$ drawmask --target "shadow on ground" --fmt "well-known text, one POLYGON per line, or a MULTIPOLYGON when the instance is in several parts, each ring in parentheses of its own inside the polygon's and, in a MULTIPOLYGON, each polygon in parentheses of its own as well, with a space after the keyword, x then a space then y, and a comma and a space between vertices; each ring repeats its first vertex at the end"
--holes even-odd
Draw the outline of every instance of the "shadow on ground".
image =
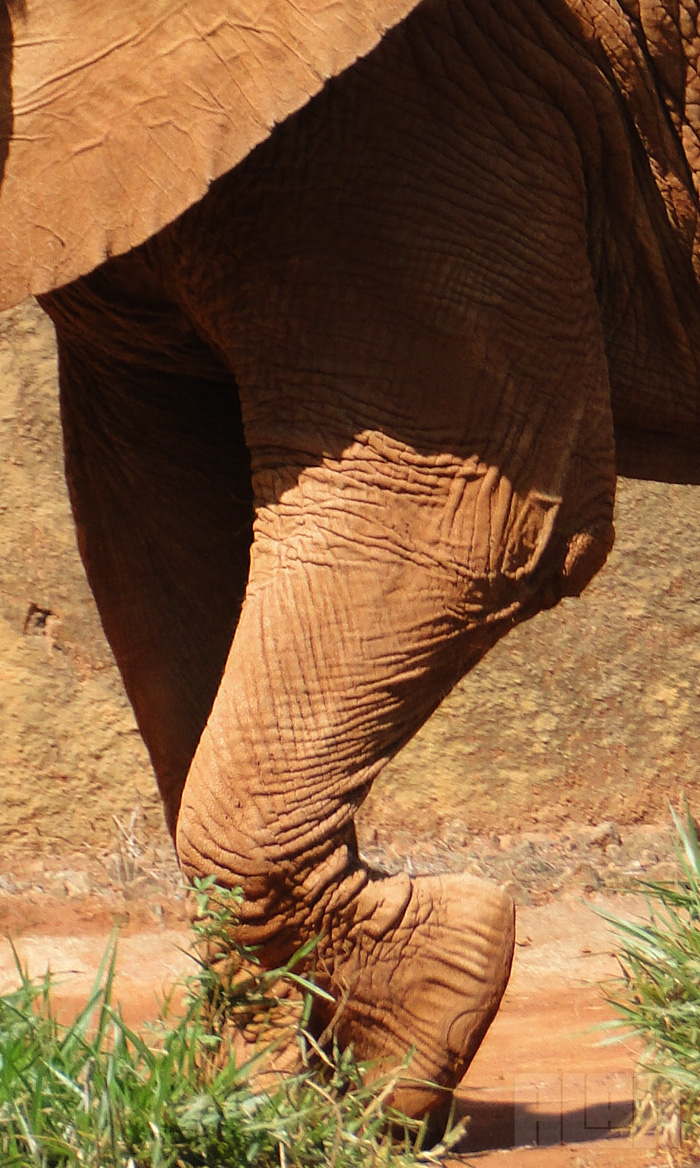
POLYGON ((634 1105, 632 1098, 599 1102, 565 1111, 555 1107, 547 1110, 531 1105, 499 1101, 490 1103, 461 1099, 455 1119, 469 1117, 468 1134, 455 1151, 466 1153, 534 1146, 542 1147, 584 1143, 604 1139, 617 1140, 628 1137, 634 1105))

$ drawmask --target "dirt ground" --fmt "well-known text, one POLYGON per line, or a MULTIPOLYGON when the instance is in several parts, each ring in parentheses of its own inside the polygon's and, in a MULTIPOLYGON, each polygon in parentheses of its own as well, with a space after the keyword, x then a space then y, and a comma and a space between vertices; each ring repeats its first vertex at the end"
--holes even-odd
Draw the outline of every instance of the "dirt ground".
MULTIPOLYGON (((700 809, 699 696, 700 631, 700 488, 620 481, 616 547, 605 568, 581 600, 569 600, 510 634, 451 694, 425 727, 379 777, 361 813, 360 840, 366 856, 392 870, 465 870, 507 883, 520 907, 517 963, 506 1003, 472 1070, 463 1103, 473 1117, 469 1162, 506 1167, 643 1164, 653 1151, 616 1134, 633 1094, 633 1055, 621 1048, 595 1048, 593 1037, 571 1037, 606 1015, 596 982, 610 970, 610 945, 589 906, 602 903, 623 907, 639 876, 665 878, 674 872, 667 808, 686 792, 694 809, 700 809)), ((0 931, 18 936, 37 971, 47 959, 57 971, 80 967, 65 992, 77 1001, 116 915, 124 925, 124 996, 130 1010, 149 1012, 153 990, 180 971, 173 944, 185 927, 177 869, 162 818, 149 763, 107 645, 77 555, 62 473, 52 326, 32 301, 0 316, 0 768, 4 794, 0 820, 0 931)), ((0 980, 12 974, 0 963, 0 980)))
MULTIPOLYGON (((629 1125, 641 1084, 635 1076, 636 1047, 629 1042, 602 1045, 610 1033, 599 1028, 612 1014, 600 991, 618 972, 611 931, 598 912, 602 910, 629 917, 644 911, 640 897, 597 897, 589 900, 564 896, 539 906, 521 906, 518 915, 516 956, 511 980, 501 1009, 457 1096, 457 1117, 467 1119, 467 1135, 446 1159, 447 1168, 470 1165, 486 1168, 638 1168, 667 1163, 664 1149, 657 1147, 654 1135, 632 1137, 629 1125)), ((10 932, 23 966, 36 977, 52 969, 60 1013, 67 1021, 86 1000, 116 917, 121 923, 116 993, 131 1026, 155 1017, 160 1002, 176 980, 193 972, 183 900, 168 897, 164 906, 156 898, 125 887, 120 895, 8 896, 0 897, 0 923, 3 932, 10 932)), ((0 994, 17 985, 16 961, 8 940, 0 941, 0 994)))

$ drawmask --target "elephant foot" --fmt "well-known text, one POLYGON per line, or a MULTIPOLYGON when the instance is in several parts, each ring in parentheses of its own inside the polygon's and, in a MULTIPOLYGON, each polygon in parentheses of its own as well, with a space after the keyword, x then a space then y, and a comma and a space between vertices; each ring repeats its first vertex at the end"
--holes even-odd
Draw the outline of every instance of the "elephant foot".
MULTIPOLYGON (((342 1049, 352 1045, 357 1061, 372 1064, 365 1075, 367 1082, 400 1070, 390 1101, 404 1115, 420 1120, 430 1112, 434 1131, 449 1109, 453 1090, 462 1078, 495 1015, 507 985, 514 948, 514 906, 511 897, 498 887, 458 874, 413 878, 405 874, 366 883, 349 907, 329 926, 316 951, 316 981, 333 995, 333 1004, 316 997, 312 1015, 313 1030, 333 1035, 342 1049)), ((240 995, 245 983, 256 981, 256 971, 226 957, 219 968, 226 990, 212 1005, 211 1030, 227 1039, 218 1052, 206 1058, 218 1066, 218 1058, 232 1052, 239 1066, 249 1063, 249 1077, 258 1090, 271 1091, 283 1077, 301 1070, 302 1058, 297 1034, 303 1006, 303 993, 284 979, 260 994, 240 995)))
POLYGON ((341 938, 328 937, 331 952, 325 951, 329 987, 337 1002, 330 1026, 342 1048, 352 1043, 358 1061, 378 1061, 367 1077, 375 1078, 401 1066, 412 1049, 412 1056, 393 1093, 392 1105, 415 1119, 449 1106, 453 1089, 462 1078, 495 1015, 507 985, 514 947, 514 904, 502 889, 456 874, 411 878, 406 875, 372 881, 359 894, 351 927, 341 938))

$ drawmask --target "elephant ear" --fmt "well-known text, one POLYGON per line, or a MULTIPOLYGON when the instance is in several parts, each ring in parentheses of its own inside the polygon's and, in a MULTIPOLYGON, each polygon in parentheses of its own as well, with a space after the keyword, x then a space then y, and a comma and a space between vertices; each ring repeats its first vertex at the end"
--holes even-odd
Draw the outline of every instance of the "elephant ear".
POLYGON ((413 9, 418 0, 9 0, 0 2, 0 308, 67 282, 146 239, 204 195, 210 183, 231 168, 324 85, 374 47, 384 32, 413 9))

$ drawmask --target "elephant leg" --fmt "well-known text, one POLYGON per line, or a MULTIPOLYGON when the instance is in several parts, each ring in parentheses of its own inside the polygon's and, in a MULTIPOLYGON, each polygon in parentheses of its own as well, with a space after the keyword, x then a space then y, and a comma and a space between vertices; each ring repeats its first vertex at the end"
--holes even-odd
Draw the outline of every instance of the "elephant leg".
MULTIPOLYGON (((350 448, 338 464, 308 468, 294 485, 280 473, 275 501, 259 505, 248 590, 222 683, 186 781, 176 845, 184 871, 191 876, 213 872, 222 884, 243 886, 246 896, 238 939, 258 945, 261 962, 271 967, 311 936, 318 936, 316 975, 340 1003, 333 1025, 342 1045, 353 1043, 359 1057, 395 1067, 415 1045, 411 1075, 394 1097, 398 1106, 417 1116, 435 1108, 463 1075, 497 1009, 508 980, 515 939, 512 899, 501 890, 459 875, 378 879, 357 857, 354 812, 383 764, 407 740, 447 691, 518 618, 549 602, 567 561, 580 567, 579 585, 599 562, 582 535, 581 552, 553 539, 556 555, 531 579, 476 580, 428 549, 439 510, 456 540, 480 525, 479 508, 489 511, 493 531, 511 504, 521 512, 513 527, 527 530, 526 508, 514 501, 507 485, 483 468, 455 483, 434 507, 418 485, 427 467, 413 451, 401 451, 376 435, 350 448), (360 476, 384 471, 386 487, 367 491, 360 476)), ((319 1005, 317 1025, 329 1023, 329 1014, 319 1005)))
MULTIPOLYGON (((441 565, 414 565, 390 549, 379 521, 368 560, 368 531, 363 521, 340 536, 322 520, 334 510, 333 498, 313 501, 313 492, 297 513, 282 544, 264 532, 265 519, 260 509, 247 595, 221 687, 187 778, 176 841, 181 864, 189 876, 213 872, 224 885, 242 884, 246 895, 239 938, 255 945, 265 966, 285 960, 308 936, 319 935, 316 976, 342 1003, 334 1025, 342 1046, 352 1042, 361 1058, 388 1060, 392 1068, 417 1044, 410 1075, 437 1084, 434 1088, 404 1086, 397 1100, 403 1108, 418 1114, 435 1107, 462 1076, 495 1013, 507 982, 513 950, 513 904, 502 890, 459 876, 376 879, 358 859, 353 815, 375 775, 469 665, 475 662, 499 634, 496 622, 466 636, 461 583, 455 576, 443 586, 441 565)), ((330 1021, 319 1009, 318 1026, 330 1021)))
POLYGON ((88 277, 41 299, 57 330, 66 470, 80 550, 105 630, 154 766, 170 830, 173 835, 186 774, 216 693, 239 613, 247 579, 252 518, 249 455, 243 439, 236 381, 161 294, 144 250, 111 262, 88 277))
POLYGON ((585 232, 585 192, 576 145, 565 121, 534 97, 526 125, 542 127, 538 134, 494 130, 492 97, 474 62, 458 57, 439 102, 441 75, 416 76, 415 58, 439 36, 438 5, 426 7, 427 34, 406 45, 404 31, 275 134, 270 142, 163 236, 163 246, 183 305, 237 373, 257 508, 248 588, 222 682, 187 778, 177 832, 179 859, 189 876, 208 874, 246 891, 238 937, 259 946, 260 961, 271 967, 315 934, 317 974, 337 998, 336 1032, 363 1057, 400 1061, 415 1043, 413 1073, 438 1085, 403 1089, 400 1104, 419 1115, 459 1081, 504 993, 513 949, 513 905, 504 893, 459 876, 377 879, 357 857, 354 812, 383 765, 423 723, 447 691, 516 622, 582 588, 603 562, 611 544, 614 460, 607 367, 585 232), (469 90, 468 117, 450 92, 460 69, 469 90), (518 144, 517 167, 499 166, 518 144), (217 254, 201 250, 209 238, 217 239, 217 254), (437 148, 444 182, 434 179, 437 148))
MULTIPOLYGON (((327 448, 309 459, 310 432, 288 419, 307 416, 303 402, 291 402, 284 386, 299 384, 299 373, 280 370, 275 350, 261 366, 241 360, 241 395, 253 460, 256 514, 247 594, 220 688, 187 778, 177 830, 179 860, 188 876, 214 873, 222 884, 243 886, 246 898, 237 937, 256 946, 263 965, 275 966, 310 936, 319 936, 315 974, 340 1003, 333 1023, 341 1044, 353 1043, 359 1056, 398 1064, 415 1044, 411 1073, 436 1087, 404 1083, 395 1101, 413 1115, 430 1110, 458 1083, 493 1017, 506 986, 513 949, 513 904, 504 891, 457 876, 375 878, 357 855, 354 814, 383 764, 408 740, 454 683, 517 621, 584 585, 605 557, 610 541, 612 440, 604 409, 589 405, 594 438, 579 457, 574 396, 561 398, 571 434, 560 489, 569 504, 535 485, 540 468, 530 465, 520 478, 446 442, 438 454, 432 442, 400 440, 398 424, 382 419, 379 381, 365 389, 355 436, 339 434, 335 398, 343 393, 342 378, 310 369, 310 408, 327 448)), ((454 387, 456 412, 462 378, 488 381, 493 372, 466 366, 460 347, 415 334, 403 337, 416 381, 401 402, 428 400, 449 420, 453 415, 445 385, 454 387)), ((515 430, 506 458, 529 457, 536 446, 515 430)), ((597 395, 606 387, 601 348, 592 352, 597 395)), ((553 418, 544 433, 553 440, 559 423, 553 418)), ((330 1021, 319 1005, 318 1025, 330 1021)))
MULTIPOLYGON (((247 939, 273 938, 261 955, 271 965, 309 935, 329 928, 319 949, 319 977, 349 1003, 337 1026, 342 1043, 355 1041, 360 1055, 399 1058, 418 1040, 422 1051, 412 1071, 438 1085, 399 1100, 410 1110, 422 1111, 458 1080, 495 1012, 506 984, 513 948, 513 903, 501 891, 456 877, 375 881, 357 859, 353 815, 376 770, 414 730, 416 708, 401 714, 407 690, 422 690, 417 717, 422 720, 459 675, 494 639, 491 629, 465 649, 461 613, 441 613, 435 628, 434 601, 442 572, 430 569, 413 612, 386 600, 408 597, 412 584, 399 559, 377 547, 375 570, 368 578, 363 531, 357 530, 359 555, 346 556, 322 527, 313 536, 309 557, 294 545, 301 533, 295 523, 281 545, 263 530, 275 511, 261 506, 255 558, 244 609, 215 713, 210 714, 239 615, 248 572, 251 519, 250 460, 242 439, 237 389, 231 375, 159 292, 145 253, 112 262, 94 274, 42 299, 57 328, 67 474, 82 555, 104 624, 155 767, 171 830, 175 829, 185 775, 194 755, 178 848, 186 873, 216 872, 227 884, 243 882, 249 897, 247 939), (354 693, 351 681, 370 650, 390 666, 387 684, 379 677, 354 693), (403 1016, 392 1020, 392 976, 399 953, 416 976, 402 986, 403 1016), (374 730, 372 742, 357 754, 357 725, 368 718, 374 730), (236 837, 227 828, 239 819, 240 856, 227 854, 236 837), (425 640, 423 659, 414 655, 414 633, 425 640), (222 820, 219 832, 207 818, 202 841, 203 812, 222 820), (397 643, 411 629, 410 644, 401 652, 397 643), (446 643, 436 656, 433 642, 446 634, 446 643), (260 828, 260 844, 247 834, 260 828), (339 594, 328 585, 342 580, 339 594)), ((259 501, 267 494, 265 473, 259 475, 259 501)))
MULTIPOLYGON (((345 597, 357 610, 357 620, 343 633, 347 614, 329 607, 319 626, 325 633, 336 624, 341 639, 333 646, 317 644, 319 678, 303 678, 302 656, 313 645, 311 613, 328 593, 327 577, 336 575, 332 550, 327 546, 317 573, 291 572, 288 591, 262 587, 269 566, 272 548, 260 531, 258 565, 251 575, 245 620, 216 717, 198 752, 188 788, 197 803, 197 773, 211 779, 207 754, 221 736, 232 745, 238 731, 230 717, 231 687, 240 688, 241 752, 247 763, 254 722, 261 765, 258 792, 236 783, 234 802, 227 800, 222 813, 230 821, 240 800, 247 819, 261 810, 266 821, 275 816, 270 797, 266 732, 279 716, 283 741, 271 752, 284 772, 279 856, 271 864, 267 843, 254 856, 262 897, 255 898, 255 881, 244 880, 253 915, 262 913, 262 933, 278 932, 264 955, 269 965, 330 919, 327 910, 339 908, 332 949, 341 936, 352 960, 345 966, 326 944, 319 950, 320 976, 338 995, 353 998, 338 1034, 344 1044, 356 1040, 359 1054, 401 1059, 419 1037, 423 1054, 413 1071, 438 1083, 433 1091, 400 1100, 416 1112, 440 1102, 440 1090, 457 1082, 496 1009, 507 980, 513 946, 513 904, 500 891, 455 877, 374 882, 358 860, 353 825, 354 810, 381 764, 413 730, 413 718, 397 723, 391 712, 401 707, 401 691, 422 668, 407 659, 390 684, 389 707, 377 716, 384 747, 355 785, 346 778, 350 740, 329 769, 334 743, 373 708, 375 697, 368 688, 355 707, 346 682, 365 653, 367 613, 384 603, 385 580, 376 575, 379 591, 367 590, 362 556, 348 577, 345 597), (392 951, 416 954, 414 985, 404 993, 408 1010, 399 1028, 391 1020, 392 951), (315 809, 308 815, 304 768, 310 752, 318 754, 315 809), (386 938, 386 976, 376 961, 376 947, 361 940, 375 931, 386 938), (279 657, 269 639, 281 619, 291 635, 279 657), (317 684, 328 666, 335 675, 325 698, 317 684), (264 892, 279 874, 277 913, 264 892), (302 885, 290 902, 285 882, 302 885), (298 766, 288 766, 296 735, 298 766), (424 960, 427 947, 438 955, 430 968, 424 960), (309 743, 298 730, 308 716, 309 743), (364 1015, 362 1003, 373 1004, 373 1019, 364 1015)), ((248 571, 251 518, 250 458, 242 440, 237 388, 231 376, 160 293, 144 254, 136 253, 42 299, 57 328, 67 475, 82 555, 106 630, 153 761, 170 826, 175 832, 183 783, 212 706, 239 614, 248 571)), ((250 862, 213 864, 187 844, 194 823, 191 814, 179 841, 180 858, 189 874, 217 871, 224 883, 237 883, 250 862)), ((451 620, 454 651, 447 654, 437 692, 426 686, 422 718, 464 668, 457 621, 451 620)), ((207 828, 207 851, 219 836, 207 828)), ((394 638, 392 617, 381 634, 394 638)), ((430 649, 422 669, 430 674, 430 649)))

